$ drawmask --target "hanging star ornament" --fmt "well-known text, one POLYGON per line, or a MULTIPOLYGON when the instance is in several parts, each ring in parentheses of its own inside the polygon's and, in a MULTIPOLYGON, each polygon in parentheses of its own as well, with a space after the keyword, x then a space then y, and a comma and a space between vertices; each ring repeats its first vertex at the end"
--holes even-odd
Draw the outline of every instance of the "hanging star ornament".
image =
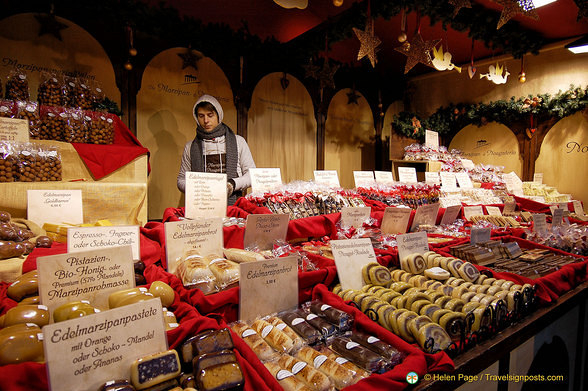
POLYGON ((429 41, 424 41, 420 33, 416 33, 410 43, 405 42, 402 46, 395 48, 395 50, 407 56, 407 60, 404 73, 408 73, 418 62, 428 66, 432 66, 431 52, 441 40, 440 39, 429 41))
POLYGON ((353 88, 351 91, 346 94, 348 99, 347 105, 348 104, 354 104, 359 105, 358 99, 360 98, 360 94, 359 96, 353 88))
POLYGON ((524 15, 535 20, 539 20, 538 14, 536 12, 534 4, 531 0, 495 0, 495 2, 503 6, 503 8, 497 26, 497 30, 499 29, 511 19, 518 14, 524 15))
POLYGON ((38 36, 40 37, 46 34, 52 35, 59 40, 62 41, 61 31, 69 26, 60 22, 56 19, 54 14, 39 14, 34 16, 40 25, 38 36))
POLYGON ((305 78, 311 78, 317 80, 319 79, 319 73, 321 68, 317 65, 315 65, 311 59, 308 64, 303 66, 305 70, 305 78))
POLYGON ((366 56, 369 58, 371 64, 374 69, 377 62, 376 54, 377 48, 381 43, 380 39, 374 35, 374 19, 369 18, 366 24, 365 30, 360 30, 354 27, 353 30, 360 42, 360 47, 357 58, 359 60, 366 56))
POLYGON ((339 65, 331 65, 327 58, 326 58, 321 69, 319 73, 319 78, 320 88, 328 87, 335 90, 334 75, 338 71, 339 65))
POLYGON ((459 12, 462 8, 470 8, 472 7, 471 0, 449 0, 449 4, 454 5, 453 18, 455 18, 459 12))
POLYGON ((186 53, 178 53, 177 55, 181 58, 183 62, 182 66, 182 70, 188 67, 191 67, 198 71, 198 69, 197 63, 201 58, 202 60, 202 56, 191 49, 190 50, 190 47, 186 53))

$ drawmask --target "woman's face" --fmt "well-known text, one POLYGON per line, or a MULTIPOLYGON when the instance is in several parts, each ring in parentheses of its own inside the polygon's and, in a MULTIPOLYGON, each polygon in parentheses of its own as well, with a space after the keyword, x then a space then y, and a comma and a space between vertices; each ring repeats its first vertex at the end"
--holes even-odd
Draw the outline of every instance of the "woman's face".
POLYGON ((197 117, 199 125, 207 132, 210 132, 218 126, 219 122, 217 113, 213 111, 208 110, 201 107, 197 109, 197 117))

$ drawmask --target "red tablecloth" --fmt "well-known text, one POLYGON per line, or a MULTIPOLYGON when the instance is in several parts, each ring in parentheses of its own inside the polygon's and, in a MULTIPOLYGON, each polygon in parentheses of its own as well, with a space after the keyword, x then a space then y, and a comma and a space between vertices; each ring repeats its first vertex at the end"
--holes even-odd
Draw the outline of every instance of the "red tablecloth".
POLYGON ((139 141, 116 115, 108 114, 108 118, 113 118, 115 132, 114 143, 110 145, 103 145, 80 143, 71 143, 86 165, 95 180, 98 180, 130 162, 139 156, 145 154, 149 155, 149 150, 143 147, 139 141))

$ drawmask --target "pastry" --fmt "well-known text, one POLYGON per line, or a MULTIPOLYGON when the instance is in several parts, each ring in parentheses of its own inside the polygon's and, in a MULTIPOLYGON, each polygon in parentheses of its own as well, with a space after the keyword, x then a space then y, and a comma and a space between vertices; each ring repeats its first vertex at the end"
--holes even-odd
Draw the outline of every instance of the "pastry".
POLYGON ((317 301, 313 301, 310 306, 310 310, 314 313, 325 318, 334 325, 341 330, 346 330, 350 328, 353 320, 352 316, 345 312, 332 307, 332 306, 317 301))
POLYGON ((316 369, 312 366, 305 362, 297 359, 284 353, 277 362, 281 367, 290 371, 299 379, 316 391, 327 391, 333 386, 328 376, 316 369))
POLYGON ((480 274, 478 270, 470 263, 468 261, 457 268, 457 271, 460 277, 464 279, 464 280, 468 282, 472 282, 476 281, 480 274))
POLYGON ((447 349, 451 344, 451 339, 444 329, 438 325, 434 323, 429 323, 422 326, 418 331, 416 338, 419 345, 425 352, 430 353, 435 353, 447 349))
POLYGON ((420 274, 427 268, 427 264, 422 255, 418 254, 419 253, 415 253, 407 256, 400 260, 400 265, 402 269, 413 274, 420 274))
POLYGON ((431 279, 443 281, 448 279, 450 277, 450 273, 447 271, 439 267, 433 267, 428 269, 424 270, 424 275, 429 278, 431 279))
POLYGON ((229 329, 224 328, 217 330, 206 330, 196 335, 195 338, 191 339, 191 343, 194 357, 205 353, 211 353, 223 350, 232 350, 234 346, 229 329))
POLYGON ((359 380, 370 376, 370 372, 367 371, 359 367, 352 362, 338 354, 334 352, 330 349, 325 346, 321 346, 318 350, 320 353, 326 356, 330 359, 333 360, 340 365, 354 373, 354 380, 359 380))
POLYGON ((293 373, 287 370, 283 369, 277 364, 273 362, 264 363, 269 372, 273 375, 280 385, 285 391, 312 391, 313 389, 308 386, 301 380, 295 377, 293 373))
POLYGON ((224 289, 239 281, 239 266, 237 263, 221 258, 216 258, 209 263, 208 267, 214 275, 218 286, 224 289))
POLYGON ((316 329, 312 326, 304 319, 304 315, 302 316, 296 311, 290 311, 279 314, 279 317, 299 335, 309 344, 315 344, 323 337, 319 330, 316 329))
POLYGON ((259 336, 255 330, 251 329, 248 325, 241 321, 239 321, 231 325, 231 327, 235 333, 241 337, 254 352, 261 361, 264 362, 272 360, 278 358, 278 353, 273 349, 269 345, 264 339, 259 336))
POLYGON ((291 338, 281 331, 266 321, 262 319, 258 319, 252 323, 251 328, 257 332, 271 347, 280 352, 288 353, 292 351, 294 344, 291 338))
POLYGON ((296 358, 297 358, 311 365, 328 376, 333 382, 336 388, 341 389, 349 385, 353 384, 354 380, 353 372, 345 368, 338 364, 333 360, 329 359, 328 357, 309 347, 304 347, 296 353, 296 358))
POLYGON ((229 260, 239 263, 255 261, 263 260, 266 258, 262 254, 255 252, 237 248, 228 248, 223 250, 224 256, 229 260))
POLYGON ((409 328, 409 322, 410 320, 419 316, 418 314, 410 310, 401 314, 400 314, 396 320, 397 325, 399 334, 404 340, 411 343, 414 342, 414 338, 409 328))
POLYGON ((387 363, 385 359, 380 355, 356 342, 344 337, 334 337, 330 342, 330 349, 353 362, 362 368, 371 372, 381 373, 385 370, 387 363))
POLYGON ((386 267, 378 264, 377 266, 374 266, 369 269, 369 280, 372 284, 382 286, 389 284, 392 280, 390 272, 386 267))
POLYGON ((285 323, 279 318, 274 316, 272 316, 267 319, 268 322, 291 338, 293 342, 293 350, 297 350, 303 346, 304 342, 300 336, 295 332, 285 323))

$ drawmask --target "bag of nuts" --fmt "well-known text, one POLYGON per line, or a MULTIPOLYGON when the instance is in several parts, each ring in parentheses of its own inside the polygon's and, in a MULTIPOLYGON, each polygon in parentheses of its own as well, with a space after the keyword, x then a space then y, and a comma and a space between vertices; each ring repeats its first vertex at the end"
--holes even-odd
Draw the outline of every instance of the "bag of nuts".
POLYGON ((16 178, 16 174, 18 169, 17 158, 13 147, 11 143, 7 142, 0 141, 0 182, 14 182, 16 178))
POLYGON ((68 125, 66 128, 64 135, 64 141, 71 143, 87 143, 89 121, 91 121, 90 117, 85 115, 83 111, 79 109, 67 109, 68 117, 68 125))
POLYGON ((21 182, 35 182, 40 175, 40 164, 39 153, 37 145, 32 143, 19 143, 16 144, 19 168, 18 173, 17 180, 21 182))
POLYGON ((77 78, 69 76, 65 76, 64 78, 65 84, 64 82, 65 91, 64 89, 65 94, 64 99, 64 106, 69 107, 76 107, 76 98, 77 82, 77 78))
POLYGON ((89 85, 87 80, 83 79, 79 79, 76 85, 75 96, 75 107, 80 108, 86 110, 92 109, 92 101, 93 103, 92 91, 89 85))
POLYGON ((103 113, 94 112, 90 112, 90 116, 92 119, 91 124, 89 130, 88 142, 95 144, 112 144, 114 141, 114 121, 109 114, 103 113))
POLYGON ((39 139, 40 123, 40 114, 38 108, 38 102, 21 101, 17 101, 17 113, 15 118, 25 119, 29 120, 29 135, 31 139, 39 139))
POLYGON ((6 84, 5 98, 12 100, 20 100, 25 101, 30 98, 29 87, 27 76, 24 72, 18 71, 11 71, 8 76, 6 84))
POLYGON ((41 73, 41 82, 38 89, 38 97, 37 99, 40 105, 59 106, 63 106, 65 98, 64 84, 62 79, 58 75, 46 72, 41 73))
POLYGON ((67 126, 68 126, 68 116, 64 108, 60 107, 46 106, 42 106, 40 110, 41 112, 41 122, 40 124, 38 138, 44 140, 50 140, 63 141, 67 126))
POLYGON ((105 94, 99 81, 95 80, 94 79, 91 83, 92 95, 92 110, 96 110, 97 106, 102 103, 105 97, 105 94))
POLYGON ((37 177, 37 181, 62 181, 62 172, 61 157, 57 147, 47 146, 41 146, 38 153, 39 159, 39 172, 37 177))
POLYGON ((15 110, 16 106, 14 102, 15 101, 5 100, 0 100, 0 117, 7 118, 14 118, 15 116, 15 110))

